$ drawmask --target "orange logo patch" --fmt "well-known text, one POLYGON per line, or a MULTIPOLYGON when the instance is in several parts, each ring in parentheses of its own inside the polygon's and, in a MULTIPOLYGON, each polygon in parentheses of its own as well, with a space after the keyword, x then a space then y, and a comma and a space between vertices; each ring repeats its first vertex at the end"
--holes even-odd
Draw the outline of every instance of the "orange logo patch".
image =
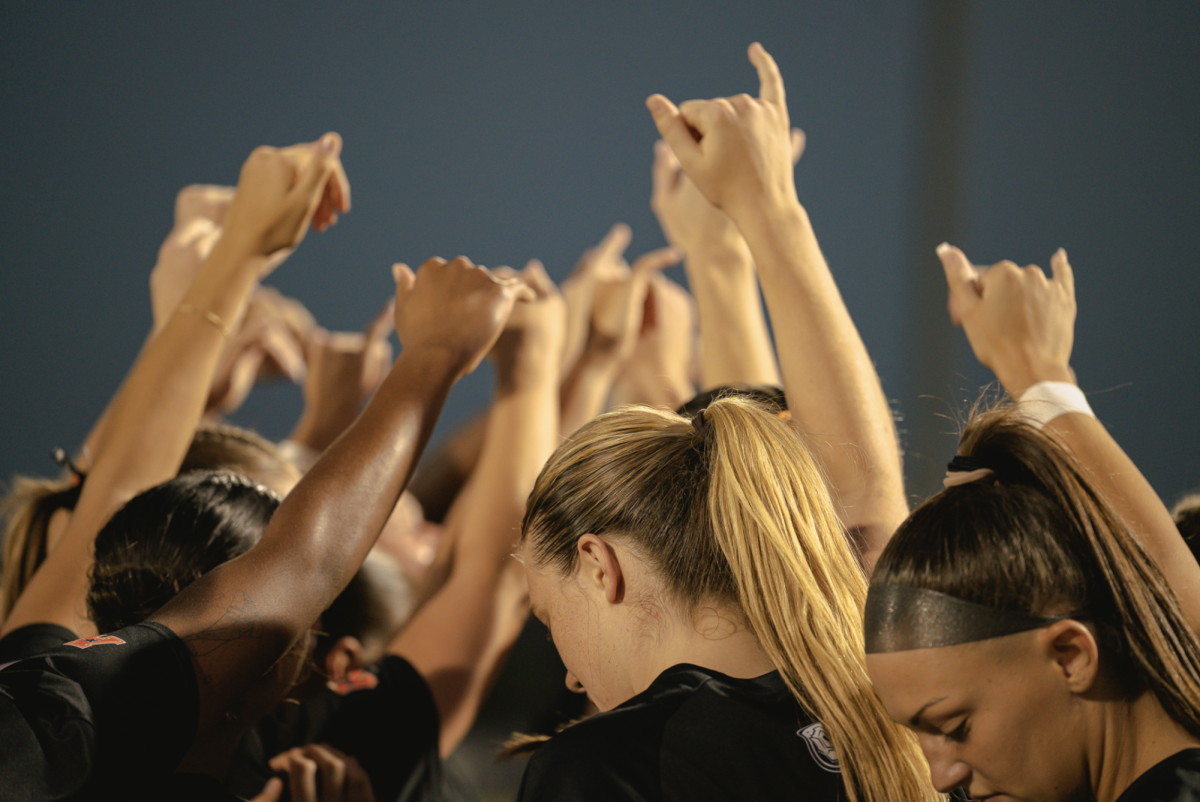
POLYGON ((336 693, 343 696, 356 691, 375 689, 379 681, 377 676, 370 672, 362 670, 354 670, 347 673, 345 677, 338 681, 329 683, 329 687, 336 693))
POLYGON ((104 645, 111 644, 124 645, 125 641, 117 637, 110 635, 101 636, 86 638, 82 638, 63 644, 76 647, 80 649, 86 649, 96 645, 104 645))

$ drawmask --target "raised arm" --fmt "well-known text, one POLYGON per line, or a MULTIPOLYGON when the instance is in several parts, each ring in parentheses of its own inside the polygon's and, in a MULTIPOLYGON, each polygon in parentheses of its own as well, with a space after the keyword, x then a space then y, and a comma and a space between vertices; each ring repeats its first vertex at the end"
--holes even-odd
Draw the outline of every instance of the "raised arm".
POLYGON ((729 385, 779 385, 781 381, 763 310, 753 259, 742 235, 728 215, 714 207, 679 166, 678 160, 665 141, 655 143, 651 205, 670 244, 682 251, 690 289, 695 297, 700 323, 701 388, 706 390, 729 385))
POLYGON ((688 101, 678 108, 660 94, 646 100, 661 135, 671 147, 683 169, 708 199, 738 224, 757 266, 775 335, 784 384, 793 418, 820 451, 844 525, 858 538, 864 564, 868 572, 897 525, 907 514, 899 449, 892 416, 876 372, 821 253, 807 215, 795 194, 791 135, 782 79, 772 58, 756 42, 748 51, 760 77, 760 97, 741 95, 709 101, 688 101))
MULTIPOLYGON (((1013 400, 1019 400, 1031 386, 1044 381, 1077 384, 1070 366, 1076 312, 1073 273, 1065 251, 1060 249, 1051 258, 1051 279, 1037 265, 1020 268, 1008 260, 984 269, 974 267, 960 249, 944 244, 938 248, 950 291, 950 310, 955 323, 962 326, 979 361, 993 371, 1013 400)), ((1192 627, 1200 631, 1200 568, 1168 511, 1142 474, 1098 420, 1085 412, 1068 412, 1052 418, 1044 427, 1062 441, 1088 470, 1101 490, 1149 551, 1172 586, 1192 627)))
POLYGON ((428 682, 439 712, 441 753, 448 756, 467 733, 504 659, 522 628, 528 608, 523 567, 512 558, 527 497, 544 462, 559 442, 558 388, 565 319, 564 300, 537 263, 520 274, 537 295, 536 301, 518 307, 493 351, 498 385, 478 463, 458 502, 451 526, 454 550, 449 577, 443 587, 418 612, 388 650, 407 658, 428 682))
POLYGON ((332 182, 341 140, 333 133, 317 143, 278 150, 258 148, 243 167, 237 197, 227 214, 225 233, 214 246, 168 321, 144 348, 106 413, 102 437, 104 444, 89 473, 67 530, 22 594, 5 623, 5 632, 27 624, 42 622, 58 624, 81 634, 93 632, 85 608, 92 542, 112 512, 137 493, 175 476, 202 414, 212 378, 226 336, 243 314, 247 300, 272 254, 298 245, 323 195, 334 191, 340 200, 348 190, 332 182))
POLYGON ((351 579, 380 532, 421 453, 451 385, 478 363, 500 332, 516 298, 527 292, 518 281, 501 281, 461 257, 450 263, 436 258, 425 263, 415 278, 406 267, 398 266, 396 328, 404 349, 364 412, 322 455, 276 512, 259 543, 242 556, 203 576, 150 618, 168 626, 188 644, 194 659, 200 687, 200 728, 194 753, 202 749, 209 735, 225 727, 225 712, 300 638, 351 579))

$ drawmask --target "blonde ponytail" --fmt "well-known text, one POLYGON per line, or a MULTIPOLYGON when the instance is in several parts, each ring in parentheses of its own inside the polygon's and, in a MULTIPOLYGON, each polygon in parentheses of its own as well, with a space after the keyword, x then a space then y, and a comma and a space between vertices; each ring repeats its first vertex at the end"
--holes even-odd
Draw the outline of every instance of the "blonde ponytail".
POLYGON ((529 499, 522 532, 535 562, 568 573, 575 568, 577 539, 585 533, 617 536, 635 545, 654 570, 671 600, 685 611, 713 602, 740 606, 746 622, 800 704, 825 729, 837 753, 850 802, 886 802, 942 799, 930 785, 928 769, 913 736, 891 722, 871 686, 865 668, 862 624, 867 582, 831 504, 823 475, 799 437, 774 413, 740 396, 717 399, 692 423, 676 414, 645 407, 628 407, 603 415, 582 427, 548 460, 529 499))
POLYGON ((866 594, 866 579, 835 512, 821 472, 803 442, 777 417, 735 397, 716 401, 703 414, 715 447, 709 449, 710 477, 708 504, 713 534, 732 571, 740 604, 749 626, 803 708, 822 724, 838 756, 850 801, 876 802, 943 798, 930 785, 927 766, 914 739, 891 721, 870 685, 863 656, 862 612, 866 594))

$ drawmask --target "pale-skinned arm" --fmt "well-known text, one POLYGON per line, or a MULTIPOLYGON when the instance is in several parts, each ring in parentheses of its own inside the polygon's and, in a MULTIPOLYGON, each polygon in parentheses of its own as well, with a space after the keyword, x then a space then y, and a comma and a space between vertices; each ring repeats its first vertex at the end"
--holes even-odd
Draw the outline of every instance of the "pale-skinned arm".
MULTIPOLYGON (((1008 260, 984 269, 975 267, 959 249, 944 244, 938 248, 950 291, 950 312, 955 323, 962 326, 979 361, 993 371, 1011 398, 1018 399, 1031 385, 1044 381, 1077 383, 1070 366, 1076 311, 1073 271, 1064 250, 1058 250, 1050 259, 1052 276, 1048 279, 1039 266, 1021 268, 1008 260)), ((1192 627, 1200 631, 1200 568, 1160 497, 1098 419, 1084 413, 1072 412, 1053 418, 1044 428, 1058 438, 1090 472, 1098 487, 1149 551, 1172 586, 1192 627)))
POLYGON ((775 334, 783 380, 793 418, 813 443, 825 467, 843 523, 858 539, 862 561, 868 573, 907 510, 899 449, 892 415, 872 362, 848 312, 822 254, 807 215, 796 196, 792 160, 793 147, 782 79, 772 58, 756 43, 750 47, 750 58, 760 76, 760 97, 742 95, 710 101, 689 101, 678 108, 659 94, 646 101, 662 136, 671 147, 684 170, 708 199, 735 221, 755 259, 775 334))
POLYGON ((295 246, 303 236, 323 193, 327 193, 340 145, 337 135, 326 135, 327 149, 316 143, 284 149, 259 148, 244 165, 237 198, 228 213, 226 231, 202 265, 175 312, 142 351, 105 415, 102 449, 88 475, 75 511, 57 547, 49 554, 5 621, 4 632, 32 623, 55 623, 81 634, 95 632, 87 618, 85 603, 93 540, 111 514, 129 498, 176 475, 201 415, 227 330, 239 321, 248 298, 272 254, 295 246))
POLYGON ((410 661, 429 684, 440 715, 440 751, 447 756, 467 733, 506 655, 523 626, 528 606, 523 567, 512 558, 527 497, 545 461, 559 442, 558 390, 565 321, 564 301, 539 264, 530 265, 521 275, 538 299, 517 309, 492 353, 498 384, 477 466, 456 503, 449 538, 453 538, 454 552, 447 583, 423 606, 388 649, 410 661))

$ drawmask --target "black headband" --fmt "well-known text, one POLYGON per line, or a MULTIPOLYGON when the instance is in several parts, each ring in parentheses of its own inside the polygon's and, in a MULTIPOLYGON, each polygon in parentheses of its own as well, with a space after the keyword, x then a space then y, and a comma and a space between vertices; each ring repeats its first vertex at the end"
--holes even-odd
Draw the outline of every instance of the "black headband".
POLYGON ((1040 616, 1020 611, 999 609, 966 601, 937 591, 900 585, 878 585, 869 587, 864 616, 865 653, 886 653, 961 644, 1004 636, 1038 628, 1079 615, 1040 616))

